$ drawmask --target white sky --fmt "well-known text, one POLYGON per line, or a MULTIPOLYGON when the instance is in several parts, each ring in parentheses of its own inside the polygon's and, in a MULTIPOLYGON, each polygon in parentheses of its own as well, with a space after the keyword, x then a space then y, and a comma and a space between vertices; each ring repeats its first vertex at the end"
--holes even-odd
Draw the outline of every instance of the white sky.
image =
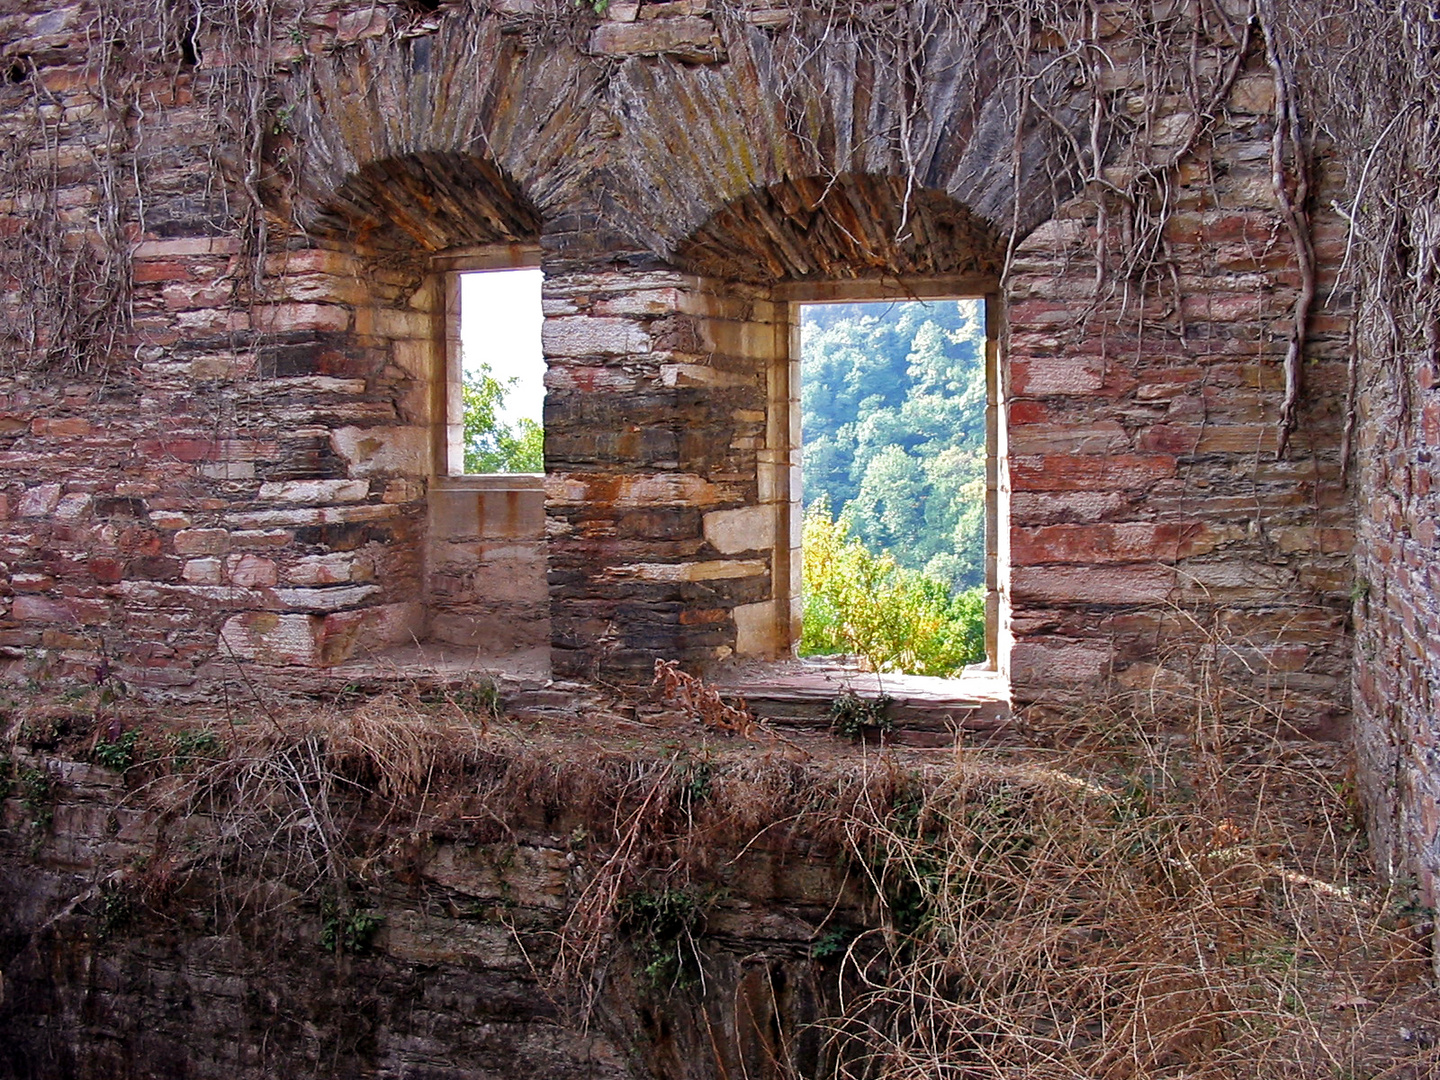
POLYGON ((509 425, 523 417, 542 423, 545 367, 541 347, 541 288, 542 272, 537 268, 463 273, 461 279, 460 331, 463 368, 468 372, 486 362, 494 375, 502 384, 515 377, 496 419, 509 425))

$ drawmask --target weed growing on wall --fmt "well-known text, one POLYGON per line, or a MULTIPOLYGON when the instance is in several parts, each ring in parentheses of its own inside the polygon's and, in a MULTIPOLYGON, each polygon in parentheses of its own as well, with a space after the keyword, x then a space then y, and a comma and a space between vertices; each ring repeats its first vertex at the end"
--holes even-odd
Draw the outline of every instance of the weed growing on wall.
POLYGON ((140 733, 138 729, 133 729, 117 734, 114 738, 97 741, 93 753, 93 757, 97 764, 117 772, 123 772, 134 763, 135 752, 140 733))
POLYGON ((699 944, 706 909, 714 902, 715 896, 696 889, 667 886, 657 889, 640 889, 623 897, 617 907, 617 926, 632 942, 636 950, 642 974, 651 988, 664 993, 698 984, 702 978, 703 958, 699 944))

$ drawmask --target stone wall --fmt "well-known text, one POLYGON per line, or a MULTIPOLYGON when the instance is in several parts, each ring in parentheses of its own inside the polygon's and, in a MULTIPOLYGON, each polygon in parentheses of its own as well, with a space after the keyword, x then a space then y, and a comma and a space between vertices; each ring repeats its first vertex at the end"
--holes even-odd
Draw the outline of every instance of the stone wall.
MULTIPOLYGON (((474 620, 505 621, 515 643, 551 629, 558 671, 632 678, 667 656, 698 669, 736 656, 782 656, 796 636, 797 437, 789 304, 797 286, 991 293, 1009 262, 996 320, 1006 441, 999 488, 1012 491, 998 577, 1016 699, 1067 702, 1118 689, 1175 693, 1217 678, 1249 699, 1293 702, 1296 722, 1329 731, 1347 715, 1351 520, 1338 460, 1344 322, 1328 311, 1310 321, 1299 427, 1284 458, 1275 460, 1285 352, 1299 279, 1270 178, 1272 83, 1260 48, 1235 57, 1208 41, 1202 68, 1225 92, 1210 120, 1154 88, 1123 24, 1105 30, 1114 68, 1097 92, 1156 111, 1143 148, 1121 124, 1103 132, 1115 175, 1165 151, 1163 261, 1125 268, 1128 220, 1094 199, 1067 148, 1087 130, 1088 90, 1062 85, 1016 129, 997 37, 939 32, 911 67, 875 61, 899 41, 852 23, 820 29, 793 4, 612 4, 605 17, 529 4, 412 6, 337 2, 305 9, 272 44, 262 175, 269 245, 256 274, 249 196, 215 141, 226 81, 245 74, 213 40, 196 63, 160 64, 135 98, 127 226, 135 318, 107 364, 79 373, 28 368, 5 377, 1 646, 18 670, 119 671, 128 683, 175 692, 229 678, 238 662, 265 680, 429 639, 475 645, 474 620), (443 255, 537 244, 546 276, 546 610, 533 520, 520 548, 459 523, 437 490, 444 425, 443 255)), ((80 154, 107 131, 89 51, 94 11, 80 4, 33 17, 14 4, 3 17, 4 54, 34 61, 2 89, 14 144, 41 163, 60 153, 53 213, 80 238, 103 194, 80 154), (36 115, 53 126, 35 143, 22 124, 36 115)), ((1336 222, 1318 209, 1313 230, 1323 287, 1341 252, 1336 222)), ((14 229, 28 206, 4 209, 14 229)))
POLYGON ((543 483, 536 477, 487 476, 454 478, 432 484, 429 494, 429 541, 427 553, 428 640, 466 647, 485 659, 528 650, 550 649, 549 599, 546 583, 545 497, 543 483))
MULTIPOLYGON (((345 867, 368 882, 363 900, 375 932, 337 944, 323 935, 337 926, 305 849, 281 828, 251 848, 252 827, 269 824, 260 806, 235 820, 218 804, 183 815, 163 812, 117 774, 58 753, 22 754, 16 768, 36 768, 51 778, 51 796, 37 804, 13 788, 0 811, 0 1077, 22 1078, 187 1076, 258 1080, 286 1074, 617 1080, 634 1077, 708 1078, 822 1075, 830 1041, 816 1022, 838 1013, 838 963, 809 955, 818 933, 867 925, 867 899, 841 860, 809 838, 772 830, 706 853, 716 878, 692 884, 694 897, 708 896, 696 946, 703 954, 705 987, 658 985, 645 974, 646 944, 608 930, 601 955, 603 993, 585 1009, 579 984, 549 979, 565 920, 607 866, 609 834, 577 792, 535 786, 508 808, 493 797, 507 786, 503 751, 489 744, 490 767, 449 788, 437 768, 429 811, 343 799, 345 867), (221 827, 244 837, 220 873, 195 853, 219 849, 221 827)), ((551 778, 598 768, 602 749, 592 741, 565 761, 533 760, 551 778)), ((671 885, 662 866, 635 865, 623 881, 628 896, 671 885)), ((636 758, 629 774, 664 778, 675 760, 636 758)))
POLYGON ((594 675, 598 667, 647 673, 662 654, 698 665, 739 654, 780 655, 789 649, 789 629, 778 630, 776 572, 789 584, 790 547, 791 397, 788 374, 789 323, 783 307, 752 290, 732 290, 676 272, 605 272, 554 274, 546 279, 547 322, 543 336, 547 362, 546 447, 552 602, 556 614, 557 670, 594 675))
POLYGON ((1382 870, 1417 883, 1422 905, 1440 907, 1440 731, 1437 727, 1437 707, 1440 703, 1440 552, 1437 548, 1440 497, 1436 485, 1436 455, 1440 442, 1440 405, 1434 355, 1398 364, 1395 358, 1360 351, 1355 482, 1357 492, 1355 697, 1360 788, 1382 870))

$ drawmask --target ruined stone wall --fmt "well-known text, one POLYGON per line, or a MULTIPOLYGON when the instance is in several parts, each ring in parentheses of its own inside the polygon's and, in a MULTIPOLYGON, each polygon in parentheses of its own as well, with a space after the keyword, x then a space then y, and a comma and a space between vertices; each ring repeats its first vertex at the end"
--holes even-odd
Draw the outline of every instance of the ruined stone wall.
MULTIPOLYGON (((1174 292, 1154 283, 1148 296, 1118 297, 1092 308, 1095 243, 1093 207, 1078 201, 1029 236, 1018 252, 1008 299, 1007 427, 1010 486, 1010 591, 1015 639, 1012 679, 1017 697, 1063 697, 1067 686, 1103 683, 1112 673, 1121 685, 1161 697, 1196 684, 1244 686, 1247 697, 1298 705, 1291 717, 1329 729, 1346 711, 1349 652, 1347 621, 1350 554, 1354 539, 1339 453, 1344 401, 1347 319, 1327 311, 1312 319, 1306 353, 1304 410, 1294 444, 1283 459, 1276 458, 1284 317, 1297 280, 1291 253, 1277 236, 1276 201, 1269 175, 1269 77, 1254 71, 1237 82, 1230 121, 1213 153, 1187 167, 1165 237, 1177 274, 1174 292), (1179 330, 1154 332, 1179 301, 1179 330)), ((1327 288, 1344 247, 1344 231, 1336 219, 1317 215, 1313 238, 1327 288)))
MULTIPOLYGON (((444 792, 445 820, 355 802, 344 805, 346 866, 368 882, 363 908, 372 929, 350 938, 283 827, 253 848, 243 841, 221 868, 196 857, 222 843, 216 831, 236 825, 217 804, 182 815, 163 811, 117 773, 53 752, 21 755, 16 769, 37 769, 51 778, 52 792, 38 801, 17 784, 0 806, 0 1077, 17 1078, 186 1076, 259 1079, 291 1074, 362 1076, 624 1078, 822 1075, 834 1052, 819 1020, 838 1014, 838 961, 809 954, 818 930, 867 925, 860 878, 809 838, 765 833, 707 853, 720 876, 686 894, 708 898, 697 932, 705 984, 672 986, 645 973, 651 955, 644 937, 607 930, 601 954, 603 993, 586 1007, 580 981, 551 981, 560 932, 613 850, 595 842, 607 828, 588 816, 584 801, 537 788, 519 809, 486 803, 505 769, 444 792)), ((663 887, 634 875, 650 869, 637 864, 626 872, 627 896, 663 887)), ((640 759, 634 775, 665 778, 667 762, 640 759)))
POLYGON ((789 554, 790 382, 770 370, 787 359, 789 328, 785 310, 754 289, 733 290, 677 273, 613 272, 551 275, 545 284, 548 318, 543 339, 549 369, 546 415, 547 497, 558 669, 588 676, 606 668, 647 673, 661 654, 699 665, 739 654, 780 655, 789 648, 789 634, 776 631, 774 573, 789 554), (771 401, 771 384, 778 379, 787 397, 771 401))
MULTIPOLYGON (((1181 690, 1215 675, 1250 698, 1297 701, 1295 717, 1318 728, 1346 714, 1350 522, 1339 478, 1339 325, 1328 311, 1311 322, 1299 427, 1284 460, 1274 461, 1284 353, 1298 281, 1269 173, 1272 98, 1263 55, 1252 40, 1227 82, 1225 47, 1207 43, 1202 66, 1226 92, 1212 121, 1178 97, 1162 97, 1145 149, 1109 132, 1112 182, 1165 148, 1163 258, 1125 268, 1128 220, 1108 203, 1105 218, 1068 150, 1090 116, 1086 92, 1067 84, 1019 121, 1004 87, 1005 58, 985 35, 939 32, 918 55, 876 63, 900 39, 870 39, 860 24, 816 24, 791 4, 612 4, 605 17, 529 4, 445 5, 421 17, 405 5, 334 4, 295 9, 274 36, 259 193, 270 214, 262 274, 252 274, 251 204, 230 145, 216 150, 218 83, 237 74, 217 42, 196 63, 159 72, 135 99, 128 208, 135 318, 107 364, 81 375, 27 366, 4 380, 4 596, 0 646, 21 670, 114 668, 135 686, 201 687, 246 663, 268 681, 426 639, 477 645, 466 621, 513 622, 519 642, 551 631, 558 670, 636 675, 664 656, 698 668, 738 655, 782 655, 795 635, 796 426, 788 289, 844 280, 892 290, 923 280, 973 295, 992 291, 1009 265, 999 319, 1010 503, 1001 587, 1008 600, 1016 699, 1066 701, 1119 688, 1181 690), (538 579, 539 546, 505 554, 430 497, 443 421, 443 303, 435 256, 514 243, 542 248, 548 373, 545 597, 538 579)), ((8 204, 11 223, 32 212, 61 213, 79 238, 102 193, 81 149, 100 138, 88 6, 33 15, 14 5, 4 17, 5 55, 30 58, 4 90, 8 117, 44 116, 48 141, 16 144, 41 163, 62 148, 55 208, 8 204)), ((1105 32, 1113 67, 1097 91, 1145 109, 1153 78, 1118 23, 1105 32)), ((1319 212, 1313 231, 1322 265, 1338 261, 1335 222, 1319 212)))

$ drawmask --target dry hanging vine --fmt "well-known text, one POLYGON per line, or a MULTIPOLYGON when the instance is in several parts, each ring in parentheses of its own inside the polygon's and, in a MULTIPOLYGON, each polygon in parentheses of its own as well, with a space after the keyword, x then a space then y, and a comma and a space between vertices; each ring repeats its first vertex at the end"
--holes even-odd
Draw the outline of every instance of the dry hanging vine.
MULTIPOLYGON (((1005 98, 1014 141, 1016 198, 1005 247, 1014 256, 1029 141, 1041 139, 1059 150, 1040 159, 1056 197, 1083 195, 1094 207, 1095 298, 1091 316, 1118 321, 1132 312, 1184 340, 1183 292, 1166 236, 1180 164, 1198 155, 1225 115, 1227 96, 1259 40, 1274 86, 1271 172, 1280 215, 1300 278, 1285 342, 1278 450, 1283 456, 1298 422, 1307 329, 1313 304, 1354 305, 1360 317, 1356 354, 1389 359, 1401 421, 1410 419, 1405 357, 1433 365, 1436 348, 1436 170, 1435 19, 1425 4, 1331 6, 1312 0, 1180 0, 1174 3, 958 0, 888 5, 850 0, 796 0, 779 44, 781 94, 816 87, 821 53, 839 44, 871 65, 895 72, 899 94, 894 136, 906 192, 899 229, 907 229, 909 200, 921 185, 918 165, 947 118, 927 115, 923 86, 963 68, 991 71, 990 86, 973 82, 965 92, 1005 98), (1338 282, 1321 298, 1311 233, 1313 127, 1345 171, 1346 194, 1331 207, 1350 221, 1351 237, 1338 282), (1145 302, 1159 291, 1169 297, 1163 313, 1147 315, 1145 302)), ((303 87, 305 58, 313 50, 346 47, 305 0, 148 0, 134 4, 100 0, 81 12, 74 54, 57 62, 81 61, 89 99, 51 89, 52 58, 6 53, 5 122, 0 125, 0 214, 8 240, 0 257, 5 300, 0 322, 8 369, 96 370, 129 350, 130 248, 152 223, 159 201, 152 184, 168 101, 163 86, 184 83, 219 136, 211 150, 229 184, 213 194, 211 230, 240 237, 250 274, 235 279, 236 304, 252 304, 264 291, 264 256, 276 227, 292 229, 282 214, 300 155, 284 122, 281 84, 303 87)), ((396 39, 428 33, 452 16, 490 17, 492 4, 479 0, 425 6, 376 2, 371 13, 396 39)), ((596 14, 567 0, 545 0, 508 19, 531 23, 531 48, 596 14)), ((742 21, 752 5, 716 0, 709 11, 720 27, 742 21)), ((802 114, 795 113, 792 137, 809 139, 802 114)))

